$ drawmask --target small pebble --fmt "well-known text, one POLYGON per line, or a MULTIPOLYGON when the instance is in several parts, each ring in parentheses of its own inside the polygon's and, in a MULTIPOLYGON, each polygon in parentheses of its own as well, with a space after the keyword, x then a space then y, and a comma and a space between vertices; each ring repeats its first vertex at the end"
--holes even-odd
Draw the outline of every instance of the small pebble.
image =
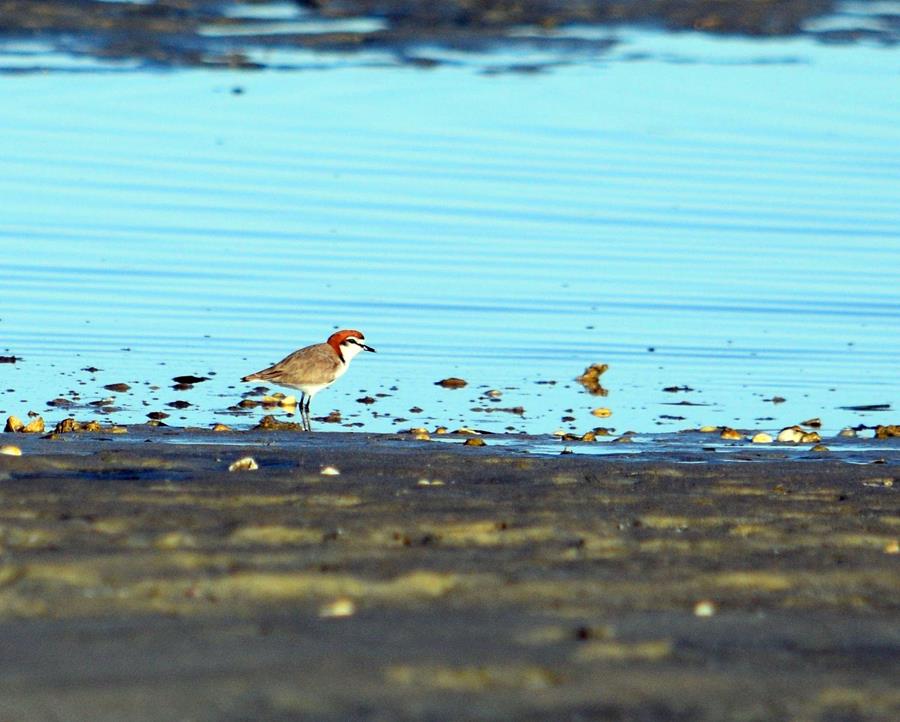
POLYGON ((611 409, 604 407, 600 407, 593 409, 591 413, 596 417, 602 418, 606 418, 611 417, 612 413, 611 409))
POLYGON ((224 432, 231 431, 231 427, 225 424, 221 423, 217 423, 212 426, 212 431, 217 432, 224 432))
POLYGON ((340 475, 340 471, 336 467, 332 466, 327 466, 321 469, 320 474, 326 476, 336 476, 340 475))
POLYGON ((700 427, 698 431, 702 433, 712 433, 718 431, 719 427, 707 425, 700 427))
POLYGON ((418 440, 426 441, 430 440, 430 436, 427 431, 421 431, 413 434, 413 439, 418 440))
POLYGON ((817 443, 821 441, 821 438, 818 432, 807 432, 802 435, 801 440, 802 443, 817 443))
POLYGON ((800 427, 796 426, 786 427, 779 432, 777 436, 777 441, 784 443, 798 443, 802 441, 805 433, 800 427))
POLYGON ((248 470, 249 471, 258 469, 258 464, 253 458, 248 456, 240 459, 230 464, 228 468, 229 472, 242 471, 248 470))
POLYGON ((11 433, 19 432, 23 430, 25 426, 23 422, 19 418, 15 416, 9 416, 6 422, 4 432, 11 433))
POLYGON ((477 437, 472 437, 467 439, 463 443, 467 446, 485 446, 486 442, 482 439, 477 437))
POLYGON ((449 377, 436 382, 435 381, 435 385, 438 385, 444 388, 449 388, 453 389, 465 387, 468 383, 466 381, 460 378, 454 377, 449 377))
POLYGON ((875 438, 882 439, 896 437, 900 437, 900 425, 878 425, 875 430, 875 438))
POLYGON ((20 430, 25 433, 43 433, 45 429, 44 421, 41 416, 37 416, 20 430))
POLYGON ((760 444, 773 442, 773 438, 770 434, 763 432, 759 432, 754 435, 751 439, 751 443, 760 443, 760 444))
POLYGON ((445 485, 445 482, 438 480, 431 480, 426 478, 422 478, 417 481, 417 486, 441 486, 445 485))
POLYGON ((698 617, 711 617, 715 615, 717 611, 717 605, 713 602, 708 600, 704 600, 696 603, 693 610, 694 615, 698 617))
POLYGON ((726 427, 722 429, 720 434, 720 438, 727 440, 740 440, 744 437, 740 432, 730 427, 726 427))
POLYGON ((829 448, 825 445, 820 443, 815 445, 811 448, 811 451, 816 452, 825 452, 829 451, 829 448))
POLYGON ((857 437, 857 431, 851 428, 847 427, 839 431, 839 436, 842 437, 854 438, 857 437))
POLYGON ((4 445, 0 447, 0 455, 17 456, 21 456, 22 452, 20 448, 16 446, 12 445, 4 445))
POLYGON ((353 600, 347 597, 340 597, 321 606, 319 610, 319 617, 324 618, 343 618, 352 616, 356 611, 356 606, 353 600))
POLYGON ((900 543, 896 540, 887 543, 884 548, 884 553, 889 554, 896 554, 900 553, 900 543))

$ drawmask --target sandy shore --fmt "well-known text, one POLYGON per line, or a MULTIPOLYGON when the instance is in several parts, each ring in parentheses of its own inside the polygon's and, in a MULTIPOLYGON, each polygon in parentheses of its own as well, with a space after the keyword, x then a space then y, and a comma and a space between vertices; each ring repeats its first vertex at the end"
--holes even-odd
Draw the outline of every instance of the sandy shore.
POLYGON ((173 437, 132 431, 127 437, 70 434, 58 441, 6 434, 0 441, 20 445, 23 456, 0 456, 0 719, 7 720, 482 720, 892 720, 900 718, 900 598, 897 458, 870 465, 831 460, 699 464, 569 455, 550 457, 360 434, 213 434, 173 437), (255 471, 228 472, 229 463, 250 454, 259 465, 255 471))

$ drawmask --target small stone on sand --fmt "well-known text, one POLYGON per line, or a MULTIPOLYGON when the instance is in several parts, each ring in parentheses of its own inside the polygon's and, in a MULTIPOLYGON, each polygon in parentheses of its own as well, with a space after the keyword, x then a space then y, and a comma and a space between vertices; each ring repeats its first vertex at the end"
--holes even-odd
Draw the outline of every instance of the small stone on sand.
POLYGON ((467 381, 457 377, 449 377, 436 382, 434 384, 445 388, 453 389, 460 388, 467 386, 467 381))
POLYGON ((259 469, 257 462, 253 458, 248 456, 249 457, 244 457, 230 464, 228 468, 229 472, 242 471, 250 471, 259 469))
POLYGON ((352 599, 345 597, 340 597, 322 605, 319 610, 319 617, 324 618, 344 618, 354 615, 357 607, 352 599))

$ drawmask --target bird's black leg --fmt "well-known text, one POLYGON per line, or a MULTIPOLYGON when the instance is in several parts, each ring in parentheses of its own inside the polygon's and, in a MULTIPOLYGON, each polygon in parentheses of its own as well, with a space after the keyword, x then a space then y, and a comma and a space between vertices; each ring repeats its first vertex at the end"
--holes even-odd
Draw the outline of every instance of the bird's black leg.
POLYGON ((307 430, 311 432, 312 431, 309 413, 310 413, 310 406, 311 396, 307 395, 305 400, 304 411, 306 426, 307 430))
POLYGON ((305 392, 301 392, 298 404, 298 409, 301 416, 301 426, 303 430, 307 429, 304 415, 304 403, 306 396, 305 392))

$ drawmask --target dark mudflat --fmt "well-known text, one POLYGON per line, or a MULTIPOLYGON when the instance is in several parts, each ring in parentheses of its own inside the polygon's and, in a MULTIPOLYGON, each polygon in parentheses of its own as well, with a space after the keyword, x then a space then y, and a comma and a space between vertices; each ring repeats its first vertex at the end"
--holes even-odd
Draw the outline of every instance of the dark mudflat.
POLYGON ((877 465, 828 459, 689 464, 663 459, 534 455, 358 434, 203 434, 180 438, 132 429, 127 438, 68 434, 56 441, 5 433, 1 443, 18 443, 24 456, 0 458, 0 720, 494 720, 894 720, 900 718, 900 592, 896 452, 885 453, 877 465), (258 470, 227 472, 228 464, 249 454, 258 470), (325 466, 336 466, 340 475, 322 475, 325 466))
MULTIPOLYGON (((0 0, 0 39, 36 40, 57 51, 109 61, 126 61, 149 67, 202 67, 253 68, 271 67, 263 50, 319 50, 348 53, 375 50, 393 56, 397 62, 427 67, 442 63, 427 48, 440 47, 481 53, 497 46, 556 51, 604 53, 614 40, 566 37, 547 32, 568 25, 617 27, 624 23, 709 33, 764 37, 806 35, 828 42, 853 42, 861 40, 893 45, 898 41, 896 17, 887 10, 878 15, 885 21, 877 28, 849 17, 847 26, 811 31, 804 26, 809 20, 832 13, 839 7, 831 0, 678 0, 586 0, 578 3, 555 0, 527 0, 516 2, 453 0, 434 2, 427 0, 302 0, 297 3, 308 14, 297 17, 319 23, 287 30, 280 15, 274 21, 264 12, 266 4, 250 0, 161 0, 151 3, 109 0, 0 0), (351 19, 366 19, 368 24, 356 26, 339 23, 351 19), (523 26, 534 31, 523 35, 523 26)), ((38 60, 33 68, 14 66, 10 72, 38 71, 43 67, 38 60)))

